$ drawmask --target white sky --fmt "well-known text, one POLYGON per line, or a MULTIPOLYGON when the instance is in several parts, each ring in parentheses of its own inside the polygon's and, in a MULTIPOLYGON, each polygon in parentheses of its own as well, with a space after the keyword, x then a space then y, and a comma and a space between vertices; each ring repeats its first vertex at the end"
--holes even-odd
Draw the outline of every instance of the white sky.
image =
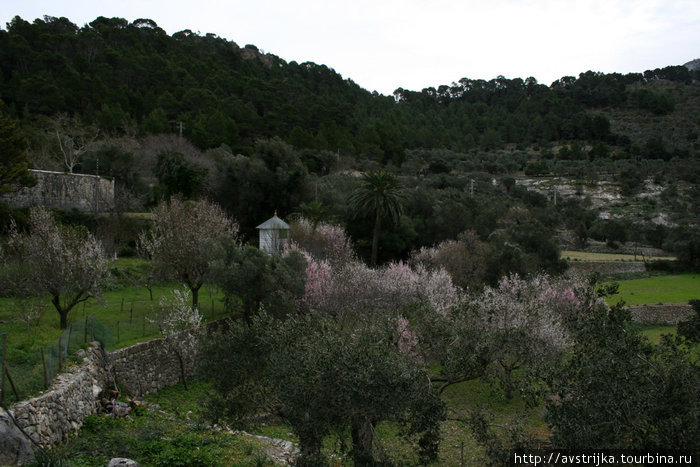
POLYGON ((188 29, 203 34, 214 33, 241 46, 252 44, 287 61, 323 63, 368 90, 390 95, 398 87, 413 90, 453 83, 463 77, 488 80, 500 75, 510 78, 534 76, 540 83, 548 85, 563 76, 575 76, 587 70, 626 73, 685 63, 700 56, 700 0, 346 0, 341 2, 334 0, 189 0, 110 0, 3 0, 0 10, 1 28, 16 15, 30 22, 45 15, 66 17, 80 27, 99 16, 124 18, 130 21, 140 18, 152 19, 169 34, 188 29))

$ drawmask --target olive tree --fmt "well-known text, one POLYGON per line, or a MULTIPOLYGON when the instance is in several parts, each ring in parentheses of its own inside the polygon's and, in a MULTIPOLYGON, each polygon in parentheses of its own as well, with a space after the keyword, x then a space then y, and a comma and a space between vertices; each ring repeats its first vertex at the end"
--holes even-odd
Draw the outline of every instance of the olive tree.
POLYGON ((60 329, 67 329, 68 313, 77 305, 100 293, 105 280, 108 276, 108 261, 100 242, 84 229, 58 225, 49 211, 41 208, 31 210, 29 218, 29 233, 21 233, 14 225, 11 230, 6 250, 3 256, 3 271, 5 287, 16 284, 15 291, 10 291, 10 295, 26 294, 29 283, 37 295, 46 294, 51 295, 51 301, 60 316, 60 329))
POLYGON ((343 438, 350 432, 353 459, 357 465, 369 465, 378 460, 374 428, 380 421, 389 420, 398 422, 407 436, 417 441, 422 462, 436 459, 439 438, 440 421, 445 417, 444 405, 430 385, 426 368, 413 357, 399 350, 394 322, 378 322, 348 331, 325 313, 293 317, 283 321, 261 314, 253 318, 251 326, 239 321, 222 334, 205 341, 200 366, 203 376, 212 382, 215 390, 210 406, 216 416, 244 426, 251 415, 261 412, 274 413, 290 425, 300 439, 301 457, 296 465, 318 465, 323 463, 321 448, 324 437, 334 433, 343 438))
POLYGON ((151 259, 154 272, 163 279, 182 282, 190 289, 192 296, 192 305, 197 308, 199 291, 207 277, 215 252, 214 243, 221 238, 237 238, 238 225, 227 216, 219 206, 206 200, 186 201, 174 197, 170 201, 159 204, 152 213, 150 230, 141 233, 139 237, 139 251, 146 257, 151 259))
POLYGON ((604 445, 607 449, 651 450, 666 449, 695 452, 700 448, 700 424, 698 420, 700 393, 700 365, 697 360, 697 349, 679 337, 663 336, 660 343, 652 344, 630 325, 630 312, 620 304, 611 308, 598 306, 575 321, 573 333, 575 343, 570 351, 571 355, 552 374, 548 381, 550 396, 547 400, 545 419, 552 428, 551 442, 557 449, 596 449, 604 445))
POLYGON ((282 317, 297 311, 298 303, 304 293, 305 281, 304 272, 306 265, 303 255, 293 251, 286 255, 270 255, 251 245, 240 247, 235 241, 223 241, 218 244, 215 254, 216 258, 211 265, 211 279, 224 291, 227 308, 231 311, 240 311, 247 322, 262 309, 266 309, 271 314, 282 317))

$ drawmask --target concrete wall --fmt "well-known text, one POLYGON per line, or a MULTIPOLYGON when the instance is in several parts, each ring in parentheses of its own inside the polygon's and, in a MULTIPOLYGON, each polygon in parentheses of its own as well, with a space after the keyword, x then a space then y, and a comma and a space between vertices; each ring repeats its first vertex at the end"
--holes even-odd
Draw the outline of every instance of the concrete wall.
POLYGON ((55 172, 36 170, 31 170, 32 175, 37 178, 37 184, 32 187, 25 187, 15 192, 0 195, 0 201, 4 202, 15 208, 23 208, 33 206, 41 206, 69 210, 75 209, 86 212, 97 211, 105 211, 114 208, 115 198, 114 181, 93 175, 83 174, 68 174, 60 172, 55 172))

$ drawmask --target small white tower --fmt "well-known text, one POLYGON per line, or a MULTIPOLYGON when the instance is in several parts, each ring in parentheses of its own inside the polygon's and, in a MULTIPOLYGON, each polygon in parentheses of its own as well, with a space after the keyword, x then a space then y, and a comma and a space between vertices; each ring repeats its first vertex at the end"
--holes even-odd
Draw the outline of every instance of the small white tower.
POLYGON ((290 226, 281 219, 277 217, 277 213, 275 210, 273 217, 256 227, 259 231, 259 249, 266 252, 271 255, 280 253, 288 242, 290 226))

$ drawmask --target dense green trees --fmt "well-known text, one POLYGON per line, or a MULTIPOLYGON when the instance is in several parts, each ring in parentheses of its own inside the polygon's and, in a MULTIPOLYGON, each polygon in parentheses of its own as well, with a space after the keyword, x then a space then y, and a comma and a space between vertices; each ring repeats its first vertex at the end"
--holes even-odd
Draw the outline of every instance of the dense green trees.
POLYGON ((398 88, 392 97, 371 94, 324 65, 283 61, 250 45, 242 48, 213 34, 200 35, 187 30, 168 36, 153 20, 140 19, 130 23, 122 18, 100 18, 80 28, 65 18, 46 17, 29 22, 16 16, 0 34, 0 97, 24 120, 61 113, 80 116, 84 122, 98 126, 104 135, 161 133, 177 130, 202 149, 225 145, 248 154, 256 139, 278 136, 298 148, 337 151, 397 165, 405 161, 407 148, 445 147, 457 151, 501 149, 507 144, 532 145, 561 139, 594 142, 616 142, 607 117, 590 111, 603 108, 635 109, 661 116, 674 110, 674 99, 646 85, 662 79, 688 84, 697 73, 672 66, 643 74, 604 74, 590 71, 558 80, 549 88, 533 79, 508 79, 502 76, 489 80, 463 78, 453 84, 413 91, 398 88))
POLYGON ((27 143, 18 126, 18 122, 11 119, 0 113, 0 193, 13 190, 19 187, 33 184, 37 182, 30 174, 28 170, 29 164, 27 157, 27 143))
POLYGON ((375 425, 382 421, 396 421, 403 427, 402 433, 416 442, 422 461, 435 460, 439 441, 440 422, 445 416, 444 406, 431 387, 426 370, 413 356, 399 351, 390 321, 381 322, 348 331, 327 315, 313 315, 291 318, 281 322, 263 315, 254 319, 250 326, 237 322, 227 331, 205 343, 202 354, 210 357, 202 360, 202 374, 215 386, 216 394, 210 406, 214 413, 245 427, 247 417, 266 409, 284 419, 299 437, 301 453, 298 465, 323 465, 321 446, 324 438, 333 433, 343 437, 350 431, 352 442, 351 455, 357 465, 370 465, 382 459, 377 455, 373 440, 375 425))
POLYGON ((249 323, 256 314, 263 310, 276 317, 283 318, 296 312, 298 303, 304 293, 304 274, 306 262, 301 254, 294 252, 284 256, 270 255, 251 245, 241 246, 229 240, 218 247, 216 259, 213 263, 212 279, 224 292, 228 309, 237 312, 249 323))
POLYGON ((572 356, 553 372, 551 386, 554 396, 547 403, 547 421, 553 427, 552 442, 556 448, 581 450, 599 448, 641 450, 670 449, 697 452, 700 426, 697 420, 700 382, 700 369, 688 346, 671 336, 664 336, 659 345, 652 345, 644 338, 629 329, 629 312, 620 305, 609 309, 600 307, 578 317, 578 322, 574 327, 572 356))

